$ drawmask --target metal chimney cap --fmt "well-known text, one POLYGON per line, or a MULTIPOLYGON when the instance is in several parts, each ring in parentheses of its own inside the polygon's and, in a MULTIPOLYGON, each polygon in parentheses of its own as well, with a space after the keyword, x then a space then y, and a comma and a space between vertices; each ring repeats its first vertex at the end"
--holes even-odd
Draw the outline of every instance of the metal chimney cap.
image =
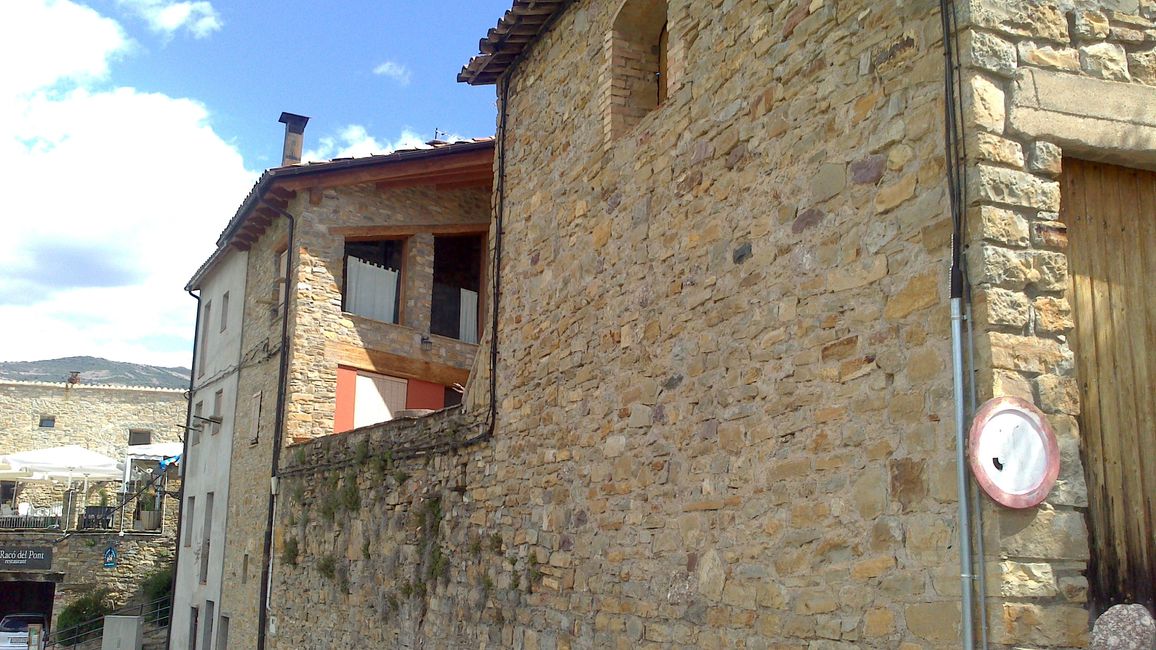
POLYGON ((278 122, 286 124, 287 132, 301 134, 304 130, 306 125, 310 118, 306 116, 299 115, 287 112, 281 112, 278 122))

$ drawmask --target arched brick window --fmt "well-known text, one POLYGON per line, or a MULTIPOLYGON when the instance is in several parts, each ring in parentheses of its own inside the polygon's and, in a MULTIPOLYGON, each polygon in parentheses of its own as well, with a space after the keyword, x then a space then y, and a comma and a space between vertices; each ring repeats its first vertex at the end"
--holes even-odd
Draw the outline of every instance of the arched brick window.
POLYGON ((608 90, 607 131, 612 138, 623 134, 635 125, 646 115, 666 100, 671 83, 667 70, 667 2, 663 0, 626 0, 615 19, 608 49, 610 65, 608 90))

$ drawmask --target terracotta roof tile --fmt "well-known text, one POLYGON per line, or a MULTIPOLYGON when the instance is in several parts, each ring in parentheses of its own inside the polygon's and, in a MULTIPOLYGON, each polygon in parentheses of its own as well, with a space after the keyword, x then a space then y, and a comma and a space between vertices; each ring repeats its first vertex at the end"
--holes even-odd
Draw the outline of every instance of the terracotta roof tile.
POLYGON ((479 53, 468 62, 457 76, 457 81, 477 85, 493 84, 523 52, 573 0, 514 0, 512 8, 504 14, 495 28, 489 30, 487 35, 479 41, 479 53))

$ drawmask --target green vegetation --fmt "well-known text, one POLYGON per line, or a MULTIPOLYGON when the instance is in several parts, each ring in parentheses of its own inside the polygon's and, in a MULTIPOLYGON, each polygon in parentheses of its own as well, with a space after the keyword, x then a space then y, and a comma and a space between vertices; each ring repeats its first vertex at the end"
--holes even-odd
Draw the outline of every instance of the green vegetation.
POLYGON ((283 561, 290 566, 296 566, 299 555, 299 546, 296 537, 290 537, 285 540, 282 555, 283 561))
POLYGON ((106 587, 89 592, 64 608, 60 613, 57 620, 57 636, 61 645, 72 646, 91 638, 96 638, 103 628, 104 622, 103 617, 115 610, 108 601, 109 591, 106 587))
POLYGON ((316 567, 319 573, 328 579, 332 580, 336 574, 336 559, 331 555, 325 555, 318 559, 316 567))
POLYGON ((151 623, 162 624, 166 625, 171 612, 171 600, 174 577, 174 568, 170 566, 154 571, 145 577, 141 586, 142 595, 146 604, 146 620, 151 623))

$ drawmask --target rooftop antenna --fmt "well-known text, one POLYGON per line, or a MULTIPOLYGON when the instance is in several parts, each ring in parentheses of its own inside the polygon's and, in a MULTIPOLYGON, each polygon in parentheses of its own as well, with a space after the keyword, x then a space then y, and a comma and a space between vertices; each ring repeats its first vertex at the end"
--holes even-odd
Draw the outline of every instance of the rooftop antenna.
POLYGON ((442 140, 448 137, 448 133, 445 131, 435 127, 434 131, 434 135, 433 140, 442 140))

